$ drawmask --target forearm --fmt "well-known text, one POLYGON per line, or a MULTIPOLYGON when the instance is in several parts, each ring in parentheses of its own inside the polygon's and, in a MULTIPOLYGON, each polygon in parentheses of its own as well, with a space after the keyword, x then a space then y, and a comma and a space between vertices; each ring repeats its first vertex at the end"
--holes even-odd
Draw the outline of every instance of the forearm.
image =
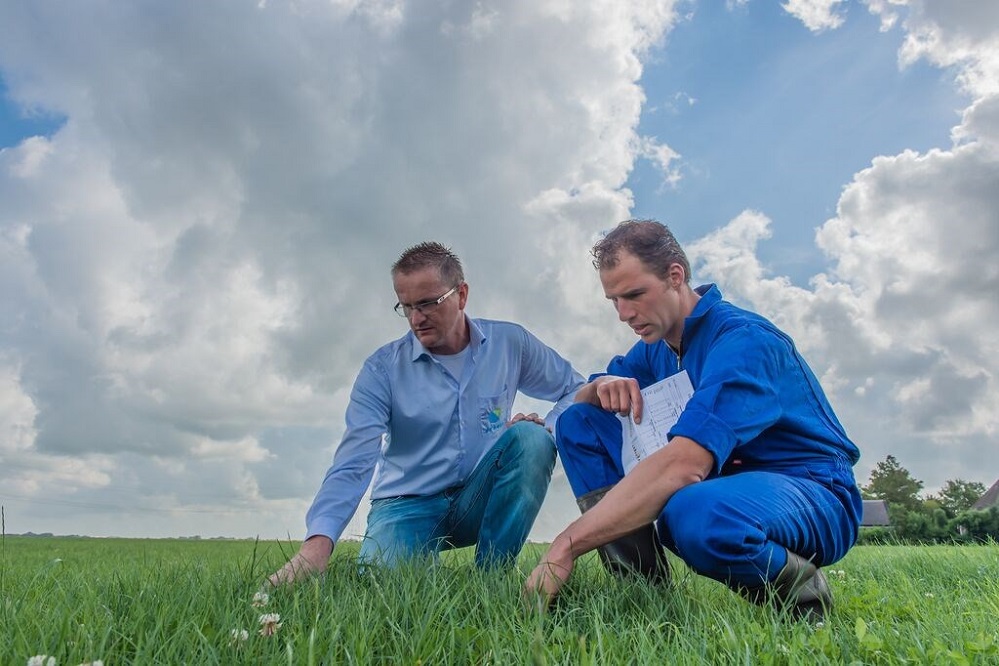
POLYGON ((334 542, 339 540, 345 528, 356 512, 369 485, 376 465, 381 436, 379 428, 369 428, 367 432, 349 431, 343 439, 306 515, 306 539, 321 535, 329 538, 334 542))
POLYGON ((641 462, 596 505, 567 527, 552 543, 552 549, 558 549, 574 558, 632 532, 656 520, 671 496, 684 487, 703 480, 710 470, 713 459, 711 454, 691 440, 676 438, 670 444, 641 462))
POLYGON ((306 540, 323 536, 334 542, 339 539, 350 520, 356 512, 362 500, 365 488, 371 477, 356 479, 354 475, 332 472, 327 475, 306 515, 306 540))

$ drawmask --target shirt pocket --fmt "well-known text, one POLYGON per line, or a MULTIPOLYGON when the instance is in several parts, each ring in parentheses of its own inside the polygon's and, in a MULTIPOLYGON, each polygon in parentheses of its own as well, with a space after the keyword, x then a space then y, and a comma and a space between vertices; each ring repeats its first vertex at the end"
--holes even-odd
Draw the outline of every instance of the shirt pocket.
POLYGON ((492 396, 479 398, 479 417, 482 435, 494 434, 503 428, 510 418, 510 403, 505 388, 502 392, 492 396))

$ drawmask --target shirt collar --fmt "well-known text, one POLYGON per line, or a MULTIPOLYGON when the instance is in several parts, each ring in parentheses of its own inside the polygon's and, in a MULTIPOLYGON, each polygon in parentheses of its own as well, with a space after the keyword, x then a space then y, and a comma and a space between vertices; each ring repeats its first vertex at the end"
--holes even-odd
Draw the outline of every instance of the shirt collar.
POLYGON ((698 301, 690 315, 685 319, 684 332, 696 326, 712 307, 722 300, 722 296, 720 291, 714 283, 710 283, 696 287, 695 292, 701 297, 698 301))

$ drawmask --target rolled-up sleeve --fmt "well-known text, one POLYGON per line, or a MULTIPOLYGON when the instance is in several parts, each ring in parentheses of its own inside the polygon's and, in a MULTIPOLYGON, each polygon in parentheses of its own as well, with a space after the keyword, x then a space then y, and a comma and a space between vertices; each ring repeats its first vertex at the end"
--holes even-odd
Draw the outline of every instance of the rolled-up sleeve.
POLYGON ((784 340, 758 327, 742 326, 725 332, 717 342, 703 368, 698 385, 678 420, 669 433, 668 437, 682 436, 691 439, 712 453, 715 459, 715 473, 720 473, 721 468, 739 446, 751 441, 776 422, 781 417, 781 402, 778 389, 785 359, 789 357, 784 340))

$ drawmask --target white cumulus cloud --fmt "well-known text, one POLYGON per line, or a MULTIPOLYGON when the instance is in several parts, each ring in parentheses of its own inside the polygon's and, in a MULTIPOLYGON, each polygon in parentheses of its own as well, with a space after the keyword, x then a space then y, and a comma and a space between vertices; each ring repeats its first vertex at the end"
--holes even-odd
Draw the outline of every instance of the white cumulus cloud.
POLYGON ((996 87, 999 52, 999 6, 991 3, 868 2, 872 12, 881 13, 884 25, 895 25, 900 11, 905 38, 899 57, 903 67, 921 57, 952 72, 956 84, 973 97, 953 133, 954 145, 877 157, 844 188, 835 216, 818 229, 816 240, 831 262, 828 271, 815 275, 808 290, 791 286, 783 278, 771 276, 755 257, 755 246, 769 237, 769 222, 763 214, 748 211, 694 246, 706 276, 721 281, 736 298, 757 307, 792 333, 813 363, 866 456, 857 474, 862 482, 877 460, 893 453, 931 488, 957 477, 990 483, 999 472, 990 458, 999 426, 999 344, 994 332, 999 326, 999 180, 999 91, 996 87))
MULTIPOLYGON (((583 3, 503 1, 486 3, 314 2, 292 3, 124 5, 15 1, 0 6, 0 66, 12 100, 26 110, 66 118, 52 137, 33 137, 0 152, 1 351, 0 397, 11 410, 0 424, 20 463, 0 466, 0 487, 21 487, 14 514, 45 521, 51 531, 87 531, 81 516, 115 510, 115 523, 94 521, 91 532, 296 535, 340 433, 346 394, 363 360, 375 347, 405 332, 405 323, 394 315, 389 265, 404 247, 435 238, 452 245, 466 263, 473 315, 515 318, 586 366, 596 325, 566 326, 592 300, 594 279, 585 255, 594 232, 627 215, 632 195, 623 187, 642 144, 636 130, 643 102, 641 57, 658 44, 674 20, 673 1, 583 3)), ((668 163, 667 148, 659 146, 655 158, 668 163)))

